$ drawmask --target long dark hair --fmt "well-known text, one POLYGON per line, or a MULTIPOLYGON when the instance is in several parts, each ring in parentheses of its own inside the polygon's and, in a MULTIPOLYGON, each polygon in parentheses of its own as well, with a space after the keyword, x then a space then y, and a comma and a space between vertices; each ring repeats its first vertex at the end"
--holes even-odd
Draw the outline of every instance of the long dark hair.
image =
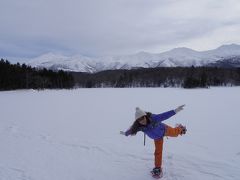
POLYGON ((143 125, 139 123, 138 119, 134 121, 134 122, 130 128, 129 127, 130 133, 130 135, 136 135, 138 131, 139 131, 143 128, 146 127, 150 122, 151 124, 151 114, 153 113, 147 112, 146 111, 147 116, 146 114, 145 116, 147 120, 147 124, 145 125, 143 125))

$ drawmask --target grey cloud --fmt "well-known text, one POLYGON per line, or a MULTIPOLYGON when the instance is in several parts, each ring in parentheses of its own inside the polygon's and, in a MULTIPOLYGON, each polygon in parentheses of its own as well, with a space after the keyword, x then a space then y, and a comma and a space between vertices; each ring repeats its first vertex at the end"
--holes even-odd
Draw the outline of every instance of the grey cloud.
MULTIPOLYGON (((43 0, 39 1, 25 0, 20 1, 16 0, 0 1, 0 54, 26 56, 36 56, 45 52, 61 52, 64 54, 74 54, 97 55, 126 54, 133 53, 144 50, 163 49, 167 47, 175 47, 179 44, 186 42, 187 43, 194 39, 199 39, 199 45, 201 42, 201 38, 207 34, 225 26, 233 26, 239 23, 240 15, 237 13, 240 8, 240 3, 236 0, 224 0, 220 1, 212 0, 204 0, 200 1, 184 0, 126 0, 90 0, 86 1, 78 0, 43 0), (230 12, 226 13, 231 8, 230 12)), ((209 41, 215 41, 215 39, 209 39, 209 41)))

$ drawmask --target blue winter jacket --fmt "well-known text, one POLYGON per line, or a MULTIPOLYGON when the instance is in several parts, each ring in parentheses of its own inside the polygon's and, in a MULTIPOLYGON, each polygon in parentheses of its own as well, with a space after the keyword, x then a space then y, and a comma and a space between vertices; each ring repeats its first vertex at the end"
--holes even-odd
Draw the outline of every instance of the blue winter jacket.
MULTIPOLYGON (((150 118, 151 119, 151 123, 150 123, 146 126, 144 126, 140 128, 140 131, 144 132, 149 137, 155 140, 163 138, 163 137, 165 133, 166 125, 161 122, 171 117, 176 114, 174 110, 172 110, 159 114, 152 114, 150 118)), ((130 135, 130 129, 125 132, 126 137, 127 136, 130 135)))

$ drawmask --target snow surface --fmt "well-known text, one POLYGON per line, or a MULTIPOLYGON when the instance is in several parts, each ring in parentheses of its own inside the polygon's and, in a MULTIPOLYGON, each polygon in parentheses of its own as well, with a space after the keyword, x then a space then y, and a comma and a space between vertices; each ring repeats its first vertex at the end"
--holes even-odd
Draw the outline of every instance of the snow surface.
POLYGON ((125 130, 133 123, 135 107, 137 106, 154 113, 160 113, 174 108, 182 104, 186 104, 186 109, 165 122, 170 125, 181 123, 186 125, 188 130, 187 135, 174 138, 164 139, 163 169, 164 173, 162 180, 211 180, 215 179, 236 180, 240 178, 240 130, 240 117, 239 113, 240 101, 240 87, 218 88, 189 90, 173 88, 97 89, 55 90, 36 91, 27 90, 0 92, 0 112, 1 116, 0 123, 0 180, 104 180, 108 179, 121 180, 129 180, 152 179, 149 172, 153 167, 153 161, 154 143, 148 137, 144 148, 143 143, 143 134, 140 133, 132 137, 126 137, 119 134, 119 130, 125 130))
POLYGON ((240 45, 234 44, 224 45, 216 49, 207 51, 197 51, 187 48, 182 47, 180 48, 175 48, 169 51, 157 54, 144 52, 140 52, 135 54, 129 55, 110 56, 102 57, 89 57, 80 55, 72 56, 64 56, 60 54, 48 53, 32 59, 27 63, 34 67, 52 69, 56 70, 60 70, 82 72, 88 72, 92 73, 112 69, 129 69, 142 67, 146 68, 163 67, 172 67, 181 66, 188 67, 193 65, 196 66, 203 66, 215 62, 224 58, 236 56, 240 56, 240 45))

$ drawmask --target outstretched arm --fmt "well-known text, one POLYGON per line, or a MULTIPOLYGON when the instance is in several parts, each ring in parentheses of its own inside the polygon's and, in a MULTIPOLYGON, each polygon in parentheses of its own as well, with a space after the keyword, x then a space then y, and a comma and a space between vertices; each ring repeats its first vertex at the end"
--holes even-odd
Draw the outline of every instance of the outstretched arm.
POLYGON ((173 110, 170 110, 172 111, 168 111, 160 114, 152 114, 151 118, 155 121, 160 121, 160 122, 165 120, 171 117, 177 113, 173 110))
POLYGON ((182 105, 176 108, 177 109, 172 110, 159 114, 152 114, 152 119, 156 121, 160 121, 160 122, 170 118, 171 117, 182 110, 184 109, 182 108, 186 105, 182 105))

